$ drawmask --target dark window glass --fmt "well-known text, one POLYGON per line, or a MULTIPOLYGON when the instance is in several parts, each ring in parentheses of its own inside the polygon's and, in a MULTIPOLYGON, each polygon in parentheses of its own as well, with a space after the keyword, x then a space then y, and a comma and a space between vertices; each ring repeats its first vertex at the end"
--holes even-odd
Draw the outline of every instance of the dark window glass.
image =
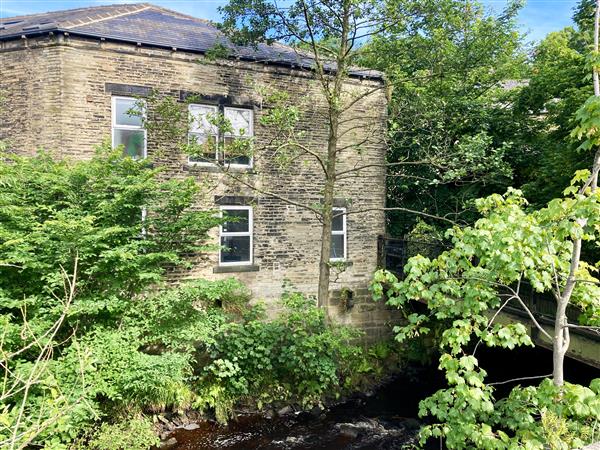
POLYGON ((341 259, 345 258, 344 249, 344 245, 345 237, 342 233, 338 235, 332 235, 332 239, 331 252, 330 258, 335 259, 341 259))
POLYGON ((334 217, 332 223, 332 231, 343 231, 343 222, 344 218, 343 211, 339 210, 334 210, 333 213, 334 217))
POLYGON ((225 233, 249 232, 249 222, 248 217, 249 215, 249 211, 245 209, 238 210, 234 209, 232 210, 223 210, 223 215, 230 218, 233 220, 225 222, 222 226, 222 231, 225 233))
POLYGON ((250 262, 250 236, 221 236, 221 263, 247 262, 250 262))

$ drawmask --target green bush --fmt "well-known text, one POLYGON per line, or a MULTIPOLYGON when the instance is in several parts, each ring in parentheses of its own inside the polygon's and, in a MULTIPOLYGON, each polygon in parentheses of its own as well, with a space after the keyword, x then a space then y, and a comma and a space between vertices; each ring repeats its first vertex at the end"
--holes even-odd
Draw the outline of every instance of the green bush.
POLYGON ((284 313, 269 321, 260 307, 248 308, 249 291, 233 278, 216 281, 194 280, 175 286, 165 284, 169 268, 187 265, 186 254, 203 252, 208 231, 221 220, 211 211, 192 210, 198 187, 190 180, 164 182, 148 160, 136 161, 104 148, 89 162, 59 162, 44 154, 28 158, 7 155, 0 165, 0 357, 8 362, 0 374, 6 382, 0 394, 0 447, 33 445, 55 450, 64 450, 73 445, 91 450, 147 448, 154 441, 151 425, 141 414, 194 407, 213 408, 219 421, 227 421, 235 404, 252 402, 259 407, 272 402, 296 403, 308 407, 355 385, 362 374, 373 372, 372 359, 354 343, 357 334, 349 329, 327 325, 323 311, 297 293, 283 297, 284 313))
POLYGON ((256 309, 241 322, 225 324, 207 348, 212 362, 202 369, 198 407, 214 407, 219 421, 226 422, 234 402, 246 399, 254 399, 260 408, 264 404, 277 401, 294 402, 306 407, 320 403, 330 394, 340 392, 340 384, 363 359, 363 353, 360 347, 353 343, 358 333, 348 328, 327 325, 323 310, 316 307, 314 301, 299 294, 290 294, 283 297, 284 312, 274 320, 266 320, 261 311, 256 309))
POLYGON ((0 353, 7 362, 0 374, 6 382, 0 393, 0 446, 38 444, 57 449, 63 448, 97 421, 125 410, 157 409, 188 406, 195 396, 190 388, 193 379, 194 347, 183 342, 207 340, 226 319, 226 314, 215 303, 238 305, 246 299, 244 289, 235 281, 199 282, 194 286, 165 290, 163 282, 170 268, 188 265, 187 255, 205 251, 208 231, 222 220, 212 212, 192 209, 200 189, 193 179, 165 181, 149 160, 132 160, 104 145, 90 161, 58 161, 44 153, 31 157, 3 154, 0 166, 0 353), (194 304, 203 302, 208 307, 196 310, 194 304))
POLYGON ((166 289, 158 293, 154 293, 133 304, 124 316, 124 322, 129 328, 136 329, 143 344, 149 347, 193 350, 197 344, 213 342, 216 330, 228 320, 230 315, 238 314, 245 309, 250 297, 248 290, 238 281, 232 278, 214 281, 200 280, 189 281, 176 288, 166 289))
POLYGON ((101 322, 110 324, 130 306, 132 299, 150 285, 162 282, 167 267, 186 264, 185 255, 206 250, 207 232, 221 221, 212 211, 191 210, 200 189, 193 179, 162 181, 159 169, 153 168, 150 160, 136 160, 121 157, 120 153, 102 147, 91 161, 74 162, 57 161, 42 153, 34 157, 4 156, 0 168, 0 290, 2 296, 1 313, 13 313, 26 306, 30 316, 44 318, 43 325, 60 313, 64 290, 64 272, 72 274, 76 260, 78 265, 77 292, 67 322, 74 327, 94 326, 101 322))
POLYGON ((103 423, 98 430, 87 443, 80 447, 81 450, 147 450, 151 447, 159 444, 159 440, 154 431, 152 422, 146 418, 129 418, 120 422, 114 423, 103 423))

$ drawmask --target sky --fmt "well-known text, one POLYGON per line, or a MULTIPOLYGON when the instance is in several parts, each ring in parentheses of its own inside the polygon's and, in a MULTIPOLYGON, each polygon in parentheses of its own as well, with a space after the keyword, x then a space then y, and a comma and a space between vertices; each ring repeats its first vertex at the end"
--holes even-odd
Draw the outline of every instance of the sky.
MULTIPOLYGON (((219 20, 218 7, 227 3, 227 0, 0 0, 0 18, 51 11, 109 4, 122 3, 139 3, 145 1, 197 17, 213 20, 219 20)), ((528 41, 539 41, 549 32, 561 29, 571 23, 572 11, 578 0, 527 0, 526 6, 522 10, 519 17, 520 26, 523 31, 528 32, 528 41)), ((482 0, 491 10, 500 11, 506 4, 506 0, 482 0)))

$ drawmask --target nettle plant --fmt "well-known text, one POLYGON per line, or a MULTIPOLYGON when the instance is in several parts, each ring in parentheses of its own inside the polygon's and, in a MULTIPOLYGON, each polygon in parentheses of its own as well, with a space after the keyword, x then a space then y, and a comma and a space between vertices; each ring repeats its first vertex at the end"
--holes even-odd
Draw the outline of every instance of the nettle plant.
POLYGON ((199 393, 196 405, 202 409, 209 407, 215 410, 217 421, 224 423, 232 416, 234 404, 244 401, 254 404, 260 409, 265 405, 281 402, 297 404, 304 408, 320 405, 328 398, 338 397, 345 387, 350 390, 356 387, 358 380, 352 379, 353 375, 370 363, 360 346, 355 343, 360 334, 356 329, 328 324, 323 309, 315 306, 314 301, 298 293, 287 293, 281 298, 282 310, 278 317, 268 320, 264 310, 258 306, 249 310, 242 320, 224 325, 206 347, 211 360, 200 372, 199 393))

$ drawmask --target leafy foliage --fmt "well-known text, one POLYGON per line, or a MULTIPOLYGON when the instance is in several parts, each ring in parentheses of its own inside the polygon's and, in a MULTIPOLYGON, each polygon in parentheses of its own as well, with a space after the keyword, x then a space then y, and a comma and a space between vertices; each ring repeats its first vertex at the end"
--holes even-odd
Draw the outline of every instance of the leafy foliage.
POLYGON ((163 181, 159 177, 160 170, 151 167, 150 161, 122 158, 119 151, 111 151, 104 146, 90 162, 56 162, 49 155, 41 154, 33 158, 10 155, 0 167, 0 274, 0 290, 5 311, 16 311, 26 306, 29 314, 51 315, 56 302, 52 295, 62 297, 63 285, 62 268, 68 273, 72 273, 74 260, 78 260, 77 298, 72 307, 70 323, 85 326, 121 313, 135 295, 148 286, 162 281, 167 266, 186 264, 185 255, 208 249, 202 243, 208 231, 222 220, 211 211, 195 211, 190 208, 199 189, 192 179, 163 181))
POLYGON ((132 114, 142 116, 143 125, 152 140, 161 144, 155 155, 161 157, 165 149, 172 148, 186 155, 196 158, 209 158, 205 160, 214 163, 215 159, 226 166, 232 162, 237 157, 243 156, 252 158, 254 150, 254 136, 245 136, 246 130, 240 129, 238 135, 231 122, 222 112, 208 114, 206 118, 208 125, 213 130, 205 130, 189 113, 187 106, 191 104, 204 102, 201 96, 193 95, 187 96, 184 102, 177 101, 173 96, 163 95, 156 91, 152 91, 148 97, 138 101, 138 108, 132 114), (191 137, 188 133, 191 128, 198 128, 210 137, 205 140, 199 140, 191 137), (216 141, 212 135, 213 131, 220 136, 216 141), (145 115, 142 111, 147 111, 145 115))
POLYGON ((152 422, 145 418, 132 418, 126 421, 102 424, 97 431, 85 446, 85 450, 145 450, 159 444, 159 440, 154 431, 152 422))
MULTIPOLYGON (((173 338, 176 322, 166 322, 174 316, 173 309, 165 308, 165 296, 178 297, 178 291, 141 295, 143 291, 160 287, 170 267, 187 265, 187 256, 209 248, 204 243, 208 230, 221 221, 210 211, 191 210, 198 188, 192 180, 161 181, 159 169, 152 168, 150 161, 138 161, 122 157, 119 151, 101 148, 92 160, 79 162, 57 161, 45 153, 30 158, 6 154, 0 169, 0 318, 3 324, 1 347, 3 361, 2 372, 8 382, 2 392, 0 442, 18 445, 32 441, 57 449, 81 434, 86 427, 112 410, 151 408, 189 404, 192 396, 188 383, 193 376, 191 351, 173 338), (153 355, 140 350, 149 342, 162 344, 162 348, 153 355)), ((227 303, 243 289, 238 283, 225 282, 182 288, 181 299, 175 304, 188 312, 188 333, 222 323, 225 319, 214 319, 215 313, 193 309, 192 303, 204 300, 214 310, 217 298, 227 303)))
POLYGON ((244 398, 256 399, 259 407, 277 401, 294 402, 306 406, 318 404, 325 398, 340 390, 339 383, 352 376, 353 369, 364 360, 361 348, 351 342, 357 335, 356 331, 327 325, 323 310, 314 306, 314 301, 293 292, 282 299, 284 312, 273 320, 265 320, 260 309, 251 311, 242 323, 230 323, 222 327, 216 337, 207 348, 212 362, 203 368, 200 384, 205 387, 200 396, 201 402, 217 409, 217 418, 221 421, 227 420, 231 407, 235 401, 244 398))
POLYGON ((567 27, 562 30, 550 33, 535 49, 528 86, 523 88, 515 104, 514 121, 521 124, 521 131, 515 134, 515 140, 519 142, 522 154, 528 156, 519 165, 519 184, 533 205, 540 207, 552 199, 558 197, 574 172, 589 167, 593 152, 590 148, 578 148, 581 143, 568 137, 577 124, 576 111, 593 93, 588 74, 592 72, 587 63, 590 44, 594 41, 592 37, 594 10, 595 5, 593 1, 581 0, 574 14, 575 27, 567 27))
POLYGON ((164 182, 150 162, 121 157, 117 152, 101 149, 91 161, 57 162, 45 153, 31 158, 11 156, 0 167, 0 273, 0 305, 2 372, 7 381, 0 398, 0 443, 20 447, 32 443, 50 449, 65 449, 75 440, 78 447, 100 450, 117 448, 142 449, 156 442, 150 422, 141 415, 171 409, 214 408, 219 419, 227 420, 236 401, 258 402, 289 401, 309 406, 340 390, 339 381, 352 388, 353 367, 371 370, 360 348, 350 342, 356 335, 343 328, 328 327, 322 312, 310 301, 297 294, 285 298, 286 313, 269 322, 260 308, 248 308, 249 291, 233 278, 215 281, 193 280, 176 286, 164 284, 170 268, 189 265, 187 256, 213 248, 204 244, 209 229, 223 220, 210 211, 194 210, 192 206, 199 187, 188 180, 164 182))
MULTIPOLYGON (((462 223, 470 223, 477 217, 473 202, 476 198, 506 189, 513 177, 513 153, 521 152, 513 146, 512 105, 519 89, 506 89, 506 81, 521 79, 526 72, 522 38, 517 30, 516 18, 521 6, 521 2, 510 2, 501 15, 488 14, 480 2, 464 2, 452 0, 420 1, 391 0, 389 6, 403 11, 404 18, 373 38, 364 51, 362 63, 385 72, 393 89, 389 109, 389 132, 388 207, 401 207, 449 218, 462 223)), ((403 236, 411 230, 419 216, 392 211, 389 216, 390 230, 395 235, 403 236)))
MULTIPOLYGON (((515 388, 507 399, 495 400, 493 387, 485 384, 486 373, 474 356, 479 345, 494 346, 511 349, 521 345, 533 345, 527 330, 522 324, 503 324, 496 321, 497 312, 511 302, 524 305, 520 295, 520 286, 527 282, 538 292, 560 294, 568 278, 573 242, 579 238, 594 242, 600 237, 600 195, 578 187, 590 174, 580 172, 562 199, 555 199, 545 208, 530 213, 525 210, 526 203, 520 191, 510 190, 505 196, 495 195, 477 201, 478 210, 484 216, 471 227, 453 229, 447 233, 454 247, 432 260, 422 256, 411 257, 405 269, 406 278, 400 282, 393 274, 382 271, 376 274, 373 289, 375 297, 385 296, 392 305, 404 307, 411 301, 426 301, 427 313, 414 312, 408 315, 407 325, 396 327, 397 337, 401 341, 429 333, 435 322, 441 320, 449 324, 437 342, 441 355, 439 368, 445 372, 449 387, 439 391, 421 403, 420 414, 431 416, 437 421, 421 430, 422 441, 430 437, 444 437, 447 448, 473 448, 498 449, 521 448, 542 449, 551 435, 554 448, 575 448, 590 439, 600 417, 600 401, 596 380, 590 388, 567 384, 563 391, 546 379, 539 387, 515 388)), ((600 285, 591 264, 581 263, 575 277, 583 282, 576 284, 570 301, 581 310, 580 324, 598 325, 600 317, 600 285)))

